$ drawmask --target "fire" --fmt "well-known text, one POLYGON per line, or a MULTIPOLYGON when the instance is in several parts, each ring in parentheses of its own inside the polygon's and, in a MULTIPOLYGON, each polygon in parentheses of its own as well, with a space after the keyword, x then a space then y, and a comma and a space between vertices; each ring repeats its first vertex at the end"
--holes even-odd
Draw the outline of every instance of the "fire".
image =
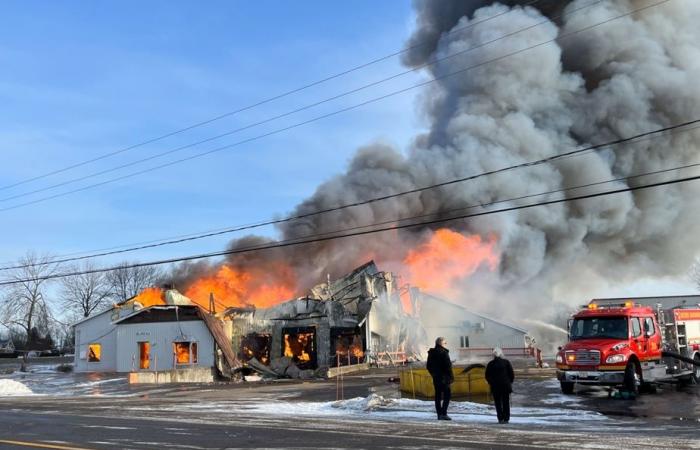
POLYGON ((429 240, 409 252, 403 262, 408 269, 410 284, 425 290, 441 293, 449 293, 454 286, 455 282, 471 275, 479 268, 485 265, 491 270, 495 270, 499 263, 499 257, 495 250, 496 244, 496 236, 491 236, 486 240, 477 235, 464 235, 448 229, 440 229, 433 233, 429 240))
POLYGON ((143 291, 140 294, 131 300, 139 303, 144 307, 157 306, 165 305, 164 292, 162 289, 154 287, 143 289, 143 291))
POLYGON ((302 363, 311 361, 311 355, 309 351, 313 351, 313 345, 314 333, 308 332, 310 333, 286 334, 284 336, 284 356, 292 358, 296 361, 302 363))
POLYGON ((200 278, 186 289, 185 295, 200 306, 208 307, 210 294, 213 294, 219 306, 223 305, 227 307, 252 305, 263 308, 272 306, 293 298, 296 288, 295 275, 291 267, 281 262, 272 263, 267 267, 251 267, 244 270, 232 267, 228 265, 222 265, 214 274, 200 278))
POLYGON ((178 364, 190 364, 190 342, 173 342, 173 350, 177 365, 178 364))
POLYGON ((399 296, 402 306, 404 312, 409 315, 414 315, 415 313, 411 298, 410 292, 407 290, 400 292, 399 296))
POLYGON ((354 358, 359 359, 364 358, 364 352, 362 347, 362 343, 357 337, 348 347, 342 343, 338 343, 336 346, 336 355, 340 355, 340 358, 347 358, 348 354, 354 358))

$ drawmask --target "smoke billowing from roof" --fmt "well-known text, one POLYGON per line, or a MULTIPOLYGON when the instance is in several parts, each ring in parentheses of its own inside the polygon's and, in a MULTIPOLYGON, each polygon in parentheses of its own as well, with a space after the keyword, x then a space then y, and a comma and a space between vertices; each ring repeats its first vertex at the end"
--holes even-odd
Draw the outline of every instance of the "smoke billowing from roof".
MULTIPOLYGON (((374 143, 358 151, 345 172, 323 183, 312 196, 296 207, 292 214, 303 214, 547 157, 582 146, 604 142, 700 118, 700 2, 676 0, 439 81, 421 93, 420 109, 429 122, 428 132, 416 137, 413 146, 405 151, 374 143)), ((495 272, 478 273, 463 283, 465 301, 504 299, 516 309, 531 310, 533 301, 583 301, 556 297, 610 281, 623 282, 637 277, 675 275, 687 271, 700 239, 695 227, 700 192, 697 184, 682 184, 524 210, 445 225, 462 233, 497 236, 501 262, 495 272)), ((547 164, 283 224, 279 229, 283 239, 291 238, 553 190, 696 162, 700 133, 692 131, 620 146, 547 164)), ((530 7, 523 1, 416 1, 416 28, 407 45, 422 43, 403 56, 405 65, 418 66, 549 19, 545 24, 433 65, 428 70, 436 77, 552 39, 649 4, 652 0, 578 1, 543 0, 530 7), (458 32, 450 31, 512 9, 509 13, 458 32)), ((408 249, 431 233, 427 228, 320 243, 279 252, 263 252, 241 260, 246 264, 283 255, 310 280, 300 280, 301 285, 317 283, 329 271, 338 276, 370 257, 390 265, 402 261, 408 249)), ((659 178, 630 181, 634 183, 658 182, 659 178)), ((231 242, 233 248, 249 245, 244 241, 231 242)))

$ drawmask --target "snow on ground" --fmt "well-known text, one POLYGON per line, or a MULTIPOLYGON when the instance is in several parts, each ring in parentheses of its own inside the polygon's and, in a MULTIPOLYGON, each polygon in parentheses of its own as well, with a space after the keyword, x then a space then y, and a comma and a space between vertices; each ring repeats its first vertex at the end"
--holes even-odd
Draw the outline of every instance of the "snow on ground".
POLYGON ((546 396, 539 397, 539 402, 545 405, 559 405, 563 406, 574 407, 582 403, 584 401, 581 397, 574 395, 566 395, 561 392, 559 381, 555 379, 532 383, 539 385, 546 394, 546 396))
POLYGON ((56 370, 57 365, 30 365, 25 373, 18 370, 8 374, 0 375, 0 383, 16 382, 26 387, 32 393, 37 395, 68 396, 113 396, 117 397, 135 395, 125 389, 128 385, 125 377, 112 374, 97 374, 67 373, 56 370))
MULTIPOLYGON (((353 417, 369 419, 394 420, 413 420, 426 421, 435 420, 434 401, 387 398, 373 394, 364 398, 360 397, 351 399, 331 402, 297 402, 271 401, 267 399, 250 399, 245 402, 216 402, 174 405, 162 407, 136 407, 135 410, 166 409, 185 413, 192 412, 220 413, 229 414, 234 411, 246 414, 300 417, 353 417)), ((533 424, 553 426, 564 426, 589 422, 608 420, 604 415, 592 411, 549 407, 515 407, 511 408, 511 424, 533 424)), ((493 423, 496 419, 495 407, 489 405, 466 402, 451 402, 448 413, 456 421, 476 423, 493 423)))
POLYGON ((0 396, 15 396, 34 395, 33 391, 26 386, 20 382, 14 380, 8 379, 0 379, 0 396))

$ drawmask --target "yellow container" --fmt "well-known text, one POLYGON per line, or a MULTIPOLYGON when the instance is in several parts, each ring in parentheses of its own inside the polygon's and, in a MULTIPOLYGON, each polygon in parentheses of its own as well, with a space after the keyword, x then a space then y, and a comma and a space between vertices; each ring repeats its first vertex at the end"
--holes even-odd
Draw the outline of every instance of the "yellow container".
MULTIPOLYGON (((481 366, 468 367, 465 373, 465 367, 459 367, 453 368, 453 372, 455 380, 452 386, 452 396, 484 395, 490 393, 490 388, 485 379, 485 368, 481 366)), ((407 367, 400 370, 400 390, 405 393, 417 396, 433 398, 435 394, 432 378, 427 369, 418 369, 407 367)))

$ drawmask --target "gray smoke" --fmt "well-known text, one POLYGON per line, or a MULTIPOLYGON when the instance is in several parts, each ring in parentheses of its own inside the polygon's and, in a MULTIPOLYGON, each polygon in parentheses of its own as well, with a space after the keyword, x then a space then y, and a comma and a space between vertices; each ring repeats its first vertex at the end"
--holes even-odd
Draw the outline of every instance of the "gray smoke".
MULTIPOLYGON (((415 47, 403 58, 408 67, 424 64, 548 19, 546 24, 432 65, 429 70, 435 78, 552 39, 557 41, 439 81, 422 93, 420 108, 429 121, 429 132, 416 137, 413 147, 404 152, 382 145, 369 145, 358 152, 345 172, 323 183, 311 197, 296 207, 292 214, 302 214, 543 158, 570 150, 700 118, 700 1, 676 0, 568 37, 563 35, 652 3, 652 0, 574 1, 507 2, 416 1, 416 30, 407 45, 415 47), (449 33, 511 9, 509 13, 458 32, 449 33)), ((699 185, 690 183, 557 205, 528 209, 442 225, 459 231, 498 236, 501 263, 496 273, 481 272, 464 282, 464 302, 492 303, 494 310, 508 304, 513 315, 535 310, 542 317, 541 307, 553 301, 581 304, 585 299, 578 296, 604 283, 621 283, 641 277, 660 277, 684 273, 692 262, 700 237, 695 227, 699 185)), ((637 174, 695 162, 700 133, 684 132, 451 186, 311 218, 280 226, 281 235, 286 239, 418 215, 637 174)), ((284 253, 311 280, 322 279, 327 270, 338 276, 370 256, 391 267, 431 230, 425 228, 326 242, 284 253)), ((680 175, 673 174, 630 181, 632 185, 680 175)), ((569 196, 593 191, 579 190, 569 196)))

